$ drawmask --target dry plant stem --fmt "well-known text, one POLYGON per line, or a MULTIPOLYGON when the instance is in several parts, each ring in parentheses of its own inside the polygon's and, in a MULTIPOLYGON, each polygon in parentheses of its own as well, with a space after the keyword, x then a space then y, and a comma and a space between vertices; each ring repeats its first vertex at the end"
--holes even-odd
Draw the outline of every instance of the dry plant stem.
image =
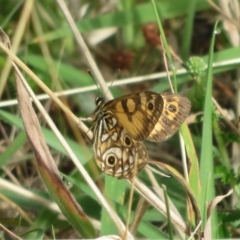
MULTIPOLYGON (((159 175, 167 178, 170 177, 169 175, 165 174, 162 172, 157 170, 149 165, 147 165, 144 169, 144 170, 148 170, 147 173, 148 174, 151 170, 152 174, 153 172, 159 175)), ((152 163, 150 164, 154 164, 155 161, 149 160, 149 164, 152 163)))
POLYGON ((1 228, 15 239, 22 240, 22 238, 20 238, 16 235, 6 228, 1 224, 0 223, 0 228, 1 228))
POLYGON ((124 239, 116 235, 109 235, 101 237, 94 239, 97 240, 127 240, 125 239, 124 239))
MULTIPOLYGON (((207 1, 215 10, 221 14, 221 16, 222 16, 227 20, 233 24, 238 28, 238 31, 240 31, 240 26, 239 21, 236 21, 229 16, 227 16, 227 15, 223 13, 222 9, 211 0, 207 0, 207 1)), ((238 9, 237 6, 236 9, 238 9)), ((223 0, 225 1, 227 0, 223 0)))
MULTIPOLYGON (((146 75, 128 78, 125 78, 106 84, 110 87, 126 85, 130 84, 134 84, 152 80, 161 79, 161 78, 165 79, 167 76, 166 72, 159 72, 161 73, 157 73, 146 75)), ((98 86, 94 85, 92 86, 79 88, 57 92, 55 92, 55 96, 63 96, 77 94, 82 92, 86 92, 96 90, 98 86)), ((212 67, 216 67, 227 66, 235 64, 235 65, 240 63, 240 58, 239 58, 231 60, 225 61, 223 61, 218 63, 214 63, 212 67)), ((16 57, 13 57, 14 60, 18 65, 20 67, 29 75, 29 71, 31 71, 22 61, 15 56, 16 57), (19 65, 19 62, 21 62, 21 65, 19 65)), ((16 99, 15 100, 11 100, 5 101, 0 102, 0 107, 3 107, 15 105, 18 103, 16 99)), ((49 98, 49 95, 45 94, 41 94, 36 97, 40 100, 44 100, 49 98)), ((186 70, 182 68, 177 70, 179 76, 180 75, 186 74, 186 70)), ((29 76, 35 81, 36 74, 35 76, 29 76)), ((172 77, 172 73, 168 73, 171 75, 172 77)), ((2 46, 0 42, 0 47, 2 46)), ((8 53, 7 50, 6 53, 8 53)), ((84 129, 83 132, 85 132, 84 129)))
MULTIPOLYGON (((56 203, 38 195, 30 191, 25 189, 20 186, 17 186, 11 182, 5 180, 0 178, 0 189, 5 189, 13 193, 13 194, 17 194, 19 197, 28 199, 44 207, 49 210, 61 215, 62 214, 61 211, 56 203)), ((100 225, 97 220, 92 219, 91 221, 97 229, 100 229, 100 225)))
MULTIPOLYGON (((39 41, 39 44, 41 48, 42 53, 48 69, 49 75, 50 73, 52 83, 51 84, 51 88, 54 89, 59 89, 59 84, 60 86, 58 79, 58 71, 57 67, 55 67, 52 56, 47 43, 44 41, 39 41)), ((32 17, 31 15, 33 26, 37 36, 41 36, 44 35, 44 32, 42 28, 41 21, 39 18, 39 13, 36 8, 33 8, 32 17)), ((40 4, 36 4, 36 6, 38 5, 40 4)))
MULTIPOLYGON (((187 239, 189 240, 194 239, 195 233, 196 235, 198 231, 199 233, 199 228, 201 227, 202 221, 200 221, 194 230, 191 234, 189 238, 187 239)), ((200 237, 200 239, 201 239, 201 238, 200 237)))
MULTIPOLYGON (((45 119, 58 138, 69 155, 73 160, 75 164, 78 168, 87 182, 94 192, 103 206, 112 218, 116 225, 121 235, 124 236, 125 230, 125 226, 121 221, 118 216, 112 209, 106 201, 99 190, 94 183, 91 178, 86 171, 72 151, 52 121, 50 117, 49 117, 40 103, 36 98, 33 92, 27 83, 19 70, 14 62, 12 62, 16 75, 16 81, 18 85, 19 96, 27 96, 26 89, 34 101, 36 105, 43 115, 45 119)), ((44 168, 49 170, 50 174, 50 178, 53 178, 59 183, 57 184, 62 185, 61 191, 66 191, 65 197, 69 199, 75 206, 81 215, 81 210, 66 188, 64 184, 62 184, 61 179, 56 166, 53 159, 50 161, 51 156, 48 149, 44 142, 39 141, 44 138, 42 135, 40 127, 38 124, 38 120, 35 115, 32 108, 28 108, 30 107, 29 103, 24 104, 20 102, 20 108, 21 112, 27 112, 28 117, 24 119, 25 126, 29 139, 35 139, 35 141, 32 141, 32 146, 35 150, 35 153, 46 155, 41 157, 41 159, 46 161, 40 164, 44 164, 44 168), (38 145, 45 148, 45 150, 41 152, 38 152, 38 145), (33 125, 28 121, 31 121, 37 123, 37 125, 33 125), (29 126, 32 126, 32 128, 28 129, 29 126), (42 138, 39 137, 42 136, 42 138)), ((15 54, 14 56, 1 42, 2 47, 5 52, 9 52, 9 56, 14 58, 15 54)), ((132 236, 128 232, 128 238, 132 240, 132 236)), ((37 154, 36 156, 38 161, 39 156, 37 154)), ((26 117, 23 113, 21 117, 26 117)), ((6 45, 10 47, 10 43, 6 45)))
POLYGON ((191 205, 190 207, 191 207, 194 213, 195 221, 196 225, 201 220, 201 216, 199 210, 196 199, 193 193, 185 179, 182 175, 173 168, 170 165, 159 162, 156 162, 155 165, 159 167, 161 169, 170 173, 183 187, 187 195, 187 201, 192 204, 191 205))
POLYGON ((133 220, 130 226, 130 232, 134 235, 136 234, 138 227, 145 213, 149 207, 149 203, 143 198, 140 198, 140 199, 137 206, 134 216, 133 215, 133 220))
POLYGON ((10 166, 3 166, 1 167, 2 169, 5 173, 9 179, 11 181, 16 184, 16 185, 21 186, 21 183, 20 183, 18 178, 15 176, 14 172, 12 172, 13 168, 12 166, 8 167, 10 166))
POLYGON ((13 62, 13 66, 15 70, 17 91, 19 100, 19 106, 25 129, 30 143, 35 153, 38 169, 43 180, 47 187, 51 189, 52 194, 55 199, 59 203, 57 196, 54 192, 58 192, 58 195, 61 196, 61 201, 65 206, 65 208, 61 208, 61 205, 59 205, 62 210, 65 214, 69 211, 74 211, 75 215, 75 223, 77 219, 84 218, 87 220, 87 218, 81 208, 77 203, 71 194, 61 180, 61 177, 49 150, 47 146, 39 124, 38 119, 33 109, 29 100, 28 93, 25 88, 26 84, 21 74, 18 70, 15 64, 13 62), (64 204, 66 202, 69 204, 64 204))
POLYGON ((224 118, 226 122, 232 129, 232 130, 240 136, 240 131, 228 118, 228 117, 224 112, 221 107, 215 99, 215 98, 212 97, 212 100, 214 104, 218 110, 222 115, 224 118))
POLYGON ((131 185, 129 200, 128 205, 127 219, 126 222, 126 232, 128 231, 130 218, 131 218, 131 211, 133 199, 134 189, 134 184, 137 173, 137 169, 138 157, 138 151, 135 156, 134 166, 133 177, 129 182, 131 185))
MULTIPOLYGON (((187 162, 186 152, 184 139, 183 138, 180 132, 179 133, 179 137, 181 149, 181 153, 182 159, 183 164, 184 176, 187 182, 189 183, 188 171, 187 162)), ((164 61, 166 72, 167 70, 167 74, 170 87, 172 92, 174 92, 174 90, 169 73, 167 61, 166 55, 164 50, 163 55, 164 61)), ((176 56, 176 54, 173 55, 176 56)))
MULTIPOLYGON (((44 108, 41 105, 35 98, 34 94, 25 81, 21 83, 23 83, 25 88, 27 89, 31 96, 34 100, 35 103, 39 109, 43 114, 44 117, 48 124, 54 132, 69 155, 72 159, 87 182, 97 196, 101 203, 112 218, 118 228, 119 232, 123 235, 125 231, 125 227, 124 225, 118 217, 116 213, 112 210, 104 198, 99 190, 94 183, 91 178, 86 171, 74 154, 54 124, 51 119, 48 115, 43 112, 45 112, 44 108)), ((22 74, 19 71, 18 74, 22 74)), ((54 168, 56 167, 54 164, 54 168)), ((49 161, 48 163, 45 164, 49 164, 49 161)), ((23 80, 22 77, 21 80, 23 80)))
POLYGON ((91 71, 91 73, 94 77, 98 83, 101 89, 103 94, 107 96, 105 97, 109 100, 113 98, 104 79, 103 79, 102 75, 99 70, 93 58, 92 57, 90 52, 81 35, 78 30, 68 9, 64 1, 62 0, 57 0, 58 3, 62 11, 66 18, 71 29, 78 44, 85 56, 89 64, 91 71))
POLYGON ((47 208, 48 209, 57 213, 61 213, 59 208, 56 203, 54 203, 42 197, 35 194, 34 194, 28 190, 25 189, 17 186, 12 183, 0 178, 0 189, 6 189, 23 198, 27 198, 27 199, 37 203, 47 208))
POLYGON ((167 193, 166 187, 165 185, 161 185, 161 186, 163 190, 164 195, 164 199, 166 207, 167 218, 168 230, 168 234, 171 239, 173 236, 173 231, 171 222, 171 218, 169 206, 168 201, 169 199, 167 193))
MULTIPOLYGON (((4 52, 6 52, 18 66, 22 68, 35 82, 38 86, 42 88, 51 98, 72 120, 73 121, 77 124, 82 131, 83 132, 90 138, 88 139, 92 139, 92 132, 86 127, 84 123, 83 123, 71 112, 69 108, 67 108, 55 94, 38 78, 22 61, 7 48, 5 47, 3 43, 0 42, 0 46, 4 52)), ((34 94, 34 99, 37 99, 34 94)))
POLYGON ((205 239, 212 239, 212 234, 211 227, 212 229, 211 220, 211 216, 212 212, 219 202, 220 202, 225 198, 233 193, 233 189, 231 189, 227 194, 215 197, 208 205, 207 210, 207 220, 204 231, 204 235, 205 239))
MULTIPOLYGON (((154 191, 165 204, 165 199, 163 189, 160 187, 153 174, 149 169, 146 169, 146 171, 151 182, 153 187, 152 187, 154 191)), ((184 221, 181 216, 177 209, 170 199, 168 199, 169 208, 183 221, 184 221)), ((182 231, 177 228, 176 229, 176 230, 181 238, 182 239, 186 238, 185 237, 182 231)))
MULTIPOLYGON (((19 20, 15 29, 17 30, 14 33, 12 48, 12 52, 15 53, 16 53, 22 38, 23 37, 25 33, 25 29, 29 19, 34 4, 34 0, 26 0, 28 1, 24 1, 24 4, 21 15, 20 14, 19 20)), ((1 73, 0 90, 0 99, 4 89, 5 85, 7 81, 11 67, 11 62, 9 58, 8 58, 3 69, 1 73)))
MULTIPOLYGON (((182 65, 183 63, 183 62, 179 56, 175 53, 171 46, 169 46, 170 54, 171 52, 172 57, 182 65)), ((166 53, 164 49, 161 45, 157 46, 157 47, 160 51, 164 52, 165 57, 166 57, 166 53)), ((160 35, 161 41, 162 43, 162 39, 160 35)))
MULTIPOLYGON (((1 142, 5 142, 5 143, 10 144, 11 142, 11 141, 7 133, 6 132, 6 131, 1 122, 0 123, 0 131, 3 136, 3 139, 1 139, 1 142)), ((0 143, 0 145, 1 144, 3 143, 0 143)))
MULTIPOLYGON (((148 174, 149 179, 151 182, 152 188, 154 191, 159 197, 162 201, 165 201, 163 189, 160 187, 157 181, 152 172, 148 169, 146 169, 146 173, 148 174)), ((178 215, 179 219, 180 217, 183 222, 183 220, 180 214, 177 209, 174 205, 170 199, 168 200, 170 209, 177 215, 178 215)))
MULTIPOLYGON (((164 50, 163 52, 163 56, 165 67, 167 74, 168 80, 170 87, 171 90, 174 94, 174 90, 171 80, 168 67, 166 55, 164 50)), ((162 42, 162 39, 160 36, 161 40, 162 42)))
POLYGON ((20 207, 8 198, 2 194, 0 192, 0 199, 2 199, 4 201, 19 213, 22 217, 24 219, 33 227, 37 227, 37 226, 28 216, 20 207))
MULTIPOLYGON (((134 77, 122 79, 120 80, 114 80, 113 82, 105 83, 110 87, 112 87, 126 85, 130 84, 139 83, 151 80, 159 79, 168 77, 166 76, 168 75, 164 72, 159 72, 161 73, 156 73, 147 75, 134 77)), ((92 86, 77 88, 58 92, 54 92, 55 96, 64 96, 82 93, 83 92, 87 92, 92 91, 98 89, 96 85, 92 85, 92 86)), ((15 105, 18 103, 17 100, 11 100, 9 101, 4 101, 0 103, 0 107, 15 105)), ((40 100, 42 100, 49 99, 49 95, 47 94, 41 94, 36 97, 40 100)), ((187 70, 183 69, 178 70, 178 74, 185 74, 187 70)), ((27 66, 23 64, 24 67, 19 66, 24 69, 27 73, 28 69, 27 66)))
POLYGON ((238 0, 218 0, 219 5, 221 9, 220 13, 224 16, 228 16, 228 18, 231 18, 232 22, 229 21, 225 19, 224 18, 222 22, 223 28, 229 40, 234 47, 238 47, 240 43, 240 38, 239 33, 240 29, 239 20, 240 22, 239 13, 239 8, 240 8, 238 0))
POLYGON ((184 177, 185 178, 187 183, 189 183, 188 169, 187 160, 185 145, 184 139, 183 138, 180 132, 179 133, 180 145, 181 151, 182 161, 183 165, 184 177))
MULTIPOLYGON (((135 180, 135 188, 149 203, 166 216, 166 207, 164 203, 151 191, 150 191, 148 187, 141 183, 137 177, 135 180)), ((172 222, 176 228, 178 228, 182 231, 187 234, 190 234, 190 231, 188 227, 183 220, 179 218, 174 212, 170 211, 172 222)))

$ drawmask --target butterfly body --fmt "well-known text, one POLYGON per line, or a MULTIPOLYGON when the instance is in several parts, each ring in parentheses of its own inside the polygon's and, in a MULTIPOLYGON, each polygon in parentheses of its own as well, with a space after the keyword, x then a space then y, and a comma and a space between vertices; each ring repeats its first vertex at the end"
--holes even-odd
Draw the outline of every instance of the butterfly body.
POLYGON ((188 115, 191 107, 190 101, 186 98, 180 95, 172 93, 166 93, 160 94, 148 91, 126 95, 106 102, 101 98, 96 100, 97 106, 94 112, 88 118, 94 125, 94 143, 93 143, 96 161, 99 167, 107 174, 120 178, 127 178, 131 179, 133 175, 141 171, 148 162, 147 150, 142 142, 145 138, 151 141, 162 141, 172 136, 184 121, 188 115))

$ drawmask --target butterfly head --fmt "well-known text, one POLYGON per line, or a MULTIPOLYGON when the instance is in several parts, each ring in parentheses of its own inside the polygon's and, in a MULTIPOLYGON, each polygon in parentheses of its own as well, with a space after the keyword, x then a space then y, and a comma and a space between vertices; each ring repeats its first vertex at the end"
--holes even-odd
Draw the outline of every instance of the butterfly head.
POLYGON ((94 111, 87 117, 89 118, 83 119, 82 120, 88 121, 93 123, 98 122, 99 119, 101 119, 103 106, 105 105, 105 101, 106 102, 104 97, 97 97, 95 101, 96 105, 96 107, 94 111))
POLYGON ((105 98, 103 97, 97 97, 95 101, 96 106, 99 107, 97 106, 102 106, 105 102, 105 98))

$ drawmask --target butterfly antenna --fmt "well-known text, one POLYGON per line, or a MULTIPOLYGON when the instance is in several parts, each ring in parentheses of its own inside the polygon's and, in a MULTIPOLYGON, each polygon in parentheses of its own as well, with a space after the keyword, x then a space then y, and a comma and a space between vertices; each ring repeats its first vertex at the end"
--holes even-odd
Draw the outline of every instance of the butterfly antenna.
POLYGON ((106 93, 103 95, 107 95, 108 92, 110 87, 112 87, 114 82, 117 78, 117 77, 119 74, 121 70, 122 69, 118 69, 117 72, 118 73, 114 75, 116 76, 114 76, 112 81, 111 81, 109 85, 108 83, 108 89, 106 93))
POLYGON ((101 92, 100 88, 97 82, 91 73, 92 72, 88 69, 87 71, 89 75, 90 75, 94 82, 97 87, 98 93, 99 96, 97 97, 101 96, 102 95, 101 92))
POLYGON ((115 80, 116 80, 120 73, 121 69, 118 69, 117 72, 113 78, 113 79, 110 84, 109 87, 112 87, 115 80))

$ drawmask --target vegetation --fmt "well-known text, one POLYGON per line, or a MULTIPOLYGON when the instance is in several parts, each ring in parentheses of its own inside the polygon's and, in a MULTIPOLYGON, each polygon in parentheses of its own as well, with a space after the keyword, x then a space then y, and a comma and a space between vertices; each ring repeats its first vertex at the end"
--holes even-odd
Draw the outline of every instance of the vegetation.
POLYGON ((106 235, 110 239, 124 238, 167 239, 231 239, 240 237, 239 226, 240 212, 239 207, 240 191, 239 187, 240 131, 239 125, 240 107, 239 73, 240 51, 239 0, 229 1, 182 0, 154 1, 75 1, 49 0, 43 1, 0 1, 1 10, 0 57, 0 134, 1 138, 0 171, 0 239, 95 238, 106 235), (147 167, 132 180, 120 180, 104 174, 96 165, 91 141, 93 127, 89 124, 85 125, 78 119, 87 117, 95 108, 95 98, 100 95, 109 99, 135 92, 152 91, 160 93, 171 90, 171 84, 175 91, 189 98, 192 104, 191 114, 181 128, 180 133, 161 143, 144 142, 147 148, 150 161, 147 167))

